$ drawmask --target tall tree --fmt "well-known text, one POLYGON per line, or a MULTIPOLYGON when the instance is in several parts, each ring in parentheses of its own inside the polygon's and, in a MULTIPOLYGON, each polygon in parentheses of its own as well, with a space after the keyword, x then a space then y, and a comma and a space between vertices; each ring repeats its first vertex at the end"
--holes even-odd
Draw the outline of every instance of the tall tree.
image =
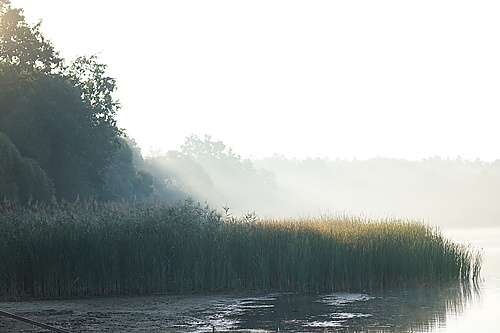
POLYGON ((26 23, 22 8, 12 8, 9 0, 0 0, 0 61, 8 64, 15 68, 19 74, 25 75, 29 75, 35 71, 39 71, 48 73, 56 69, 61 65, 62 61, 51 42, 45 39, 40 30, 41 22, 32 27, 26 23))
POLYGON ((122 132, 117 128, 115 116, 120 104, 111 96, 116 88, 115 80, 105 74, 106 66, 97 62, 96 57, 80 57, 71 66, 65 66, 50 42, 45 39, 40 32, 40 23, 32 27, 25 22, 22 10, 11 8, 9 0, 0 0, 0 130, 9 136, 22 155, 36 160, 54 181, 56 192, 59 198, 73 199, 79 196, 91 196, 99 198, 106 190, 106 172, 114 160, 116 152, 120 149, 119 138, 122 132))
MULTIPOLYGON (((120 138, 120 147, 113 162, 107 171, 106 176, 107 185, 105 193, 103 195, 105 199, 113 201, 134 199, 139 200, 147 199, 153 192, 153 177, 152 173, 135 165, 134 160, 134 153, 132 149, 138 149, 133 141, 120 138)), ((142 155, 138 157, 142 159, 142 155)))

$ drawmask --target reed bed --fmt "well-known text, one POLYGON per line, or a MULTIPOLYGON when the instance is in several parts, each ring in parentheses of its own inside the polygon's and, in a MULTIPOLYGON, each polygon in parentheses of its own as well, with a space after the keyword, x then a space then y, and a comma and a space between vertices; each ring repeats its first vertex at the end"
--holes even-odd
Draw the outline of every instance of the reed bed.
POLYGON ((69 298, 135 294, 267 290, 308 291, 321 292, 430 284, 453 280, 470 281, 478 278, 482 258, 471 248, 453 243, 443 237, 440 232, 422 223, 396 220, 372 221, 355 217, 336 217, 328 216, 309 219, 265 220, 248 221, 244 219, 224 218, 214 210, 188 200, 174 205, 155 203, 125 204, 67 203, 25 207, 10 207, 5 202, 0 208, 0 298, 69 298))

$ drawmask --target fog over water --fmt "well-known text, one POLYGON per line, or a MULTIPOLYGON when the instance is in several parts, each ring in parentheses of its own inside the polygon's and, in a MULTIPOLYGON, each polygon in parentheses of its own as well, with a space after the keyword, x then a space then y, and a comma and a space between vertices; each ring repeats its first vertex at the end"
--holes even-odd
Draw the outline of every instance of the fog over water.
POLYGON ((458 160, 445 160, 437 157, 418 161, 378 158, 364 161, 326 160, 317 159, 313 160, 291 161, 278 158, 271 158, 256 163, 276 173, 279 197, 288 197, 289 206, 284 205, 279 213, 285 215, 287 210, 297 213, 316 213, 341 212, 367 215, 367 217, 387 217, 414 218, 443 226, 490 225, 497 225, 500 217, 500 209, 495 203, 500 193, 500 163, 487 163, 458 160))

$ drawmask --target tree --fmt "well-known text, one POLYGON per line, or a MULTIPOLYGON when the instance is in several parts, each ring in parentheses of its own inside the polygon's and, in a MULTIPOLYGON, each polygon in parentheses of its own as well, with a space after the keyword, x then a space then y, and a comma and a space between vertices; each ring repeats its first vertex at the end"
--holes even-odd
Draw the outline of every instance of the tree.
POLYGON ((83 100, 93 115, 93 120, 96 126, 102 125, 115 128, 116 124, 115 116, 120 107, 119 102, 113 99, 112 94, 116 89, 116 80, 106 75, 105 73, 107 66, 98 62, 97 56, 93 55, 88 57, 82 56, 77 58, 66 71, 71 84, 79 89, 83 100))
POLYGON ((153 177, 152 173, 144 169, 138 167, 134 165, 134 154, 132 148, 134 143, 123 138, 120 138, 120 147, 112 164, 106 173, 107 189, 106 199, 114 201, 121 200, 128 200, 132 198, 139 200, 147 199, 153 192, 153 177))
POLYGON ((7 200, 18 201, 22 203, 26 203, 30 200, 41 201, 47 201, 51 200, 54 193, 53 183, 47 175, 35 160, 22 157, 15 146, 5 134, 0 133, 0 200, 7 200))
POLYGON ((32 27, 25 22, 21 9, 12 9, 8 0, 0 0, 0 130, 8 135, 22 155, 36 160, 53 180, 58 198, 72 200, 78 196, 85 197, 91 196, 98 198, 106 193, 106 172, 114 161, 115 155, 120 148, 119 136, 123 133, 117 128, 115 116, 120 104, 111 96, 116 88, 115 80, 105 75, 106 66, 98 62, 95 56, 78 58, 72 65, 66 67, 50 42, 43 37, 39 29, 40 23, 32 27))
POLYGON ((199 160, 204 159, 215 159, 230 158, 239 159, 239 157, 234 154, 231 149, 227 149, 226 145, 221 141, 213 141, 210 135, 205 135, 204 140, 199 139, 196 135, 192 135, 187 137, 184 143, 181 147, 181 150, 183 154, 199 160))
POLYGON ((79 88, 70 85, 65 77, 57 76, 37 75, 36 80, 0 88, 0 130, 9 135, 20 151, 22 155, 37 160, 54 181, 58 197, 72 200, 78 196, 99 196, 105 184, 105 173, 111 164, 115 154, 119 147, 118 140, 119 131, 113 121, 101 121, 96 113, 87 106, 86 102, 82 100, 79 88))
POLYGON ((272 199, 276 190, 276 182, 274 173, 266 170, 257 170, 250 159, 243 159, 237 155, 221 141, 214 141, 208 134, 202 140, 194 135, 187 138, 181 148, 182 152, 170 151, 165 155, 152 158, 148 160, 156 180, 162 182, 170 188, 177 188, 199 200, 208 200, 210 204, 220 207, 227 204, 233 210, 239 212, 250 209, 251 210, 268 204, 272 199))
POLYGON ((54 49, 50 41, 45 39, 40 31, 41 21, 32 28, 25 21, 22 9, 15 8, 11 8, 9 0, 0 0, 0 62, 8 64, 15 68, 17 72, 23 76, 28 76, 35 71, 40 72, 48 73, 58 68, 61 64, 62 60, 54 49))

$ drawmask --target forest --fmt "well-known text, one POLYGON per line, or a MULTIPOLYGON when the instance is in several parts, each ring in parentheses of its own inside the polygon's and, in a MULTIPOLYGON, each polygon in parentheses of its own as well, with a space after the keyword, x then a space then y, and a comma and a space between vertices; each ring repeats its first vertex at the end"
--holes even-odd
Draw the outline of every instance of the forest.
MULTIPOLYGON (((445 226, 473 224, 494 225, 500 217, 500 210, 494 201, 500 193, 500 161, 490 162, 445 159, 437 156, 417 161, 410 161, 380 157, 367 160, 293 159, 278 154, 260 160, 244 158, 220 141, 206 135, 201 138, 195 135, 189 136, 177 151, 157 152, 145 157, 133 139, 128 137, 126 131, 117 126, 116 116, 120 109, 120 102, 113 97, 118 83, 106 74, 106 65, 99 62, 98 56, 82 56, 70 62, 60 57, 54 46, 40 33, 41 22, 31 27, 25 20, 22 9, 12 8, 8 0, 0 0, 0 199, 16 203, 88 200, 107 202, 158 200, 164 202, 175 202, 188 197, 207 203, 216 209, 241 215, 252 214, 268 217, 283 217, 332 213, 362 214, 372 217, 387 216, 410 217, 445 226)), ((339 143, 332 143, 332 152, 339 143)))
POLYGON ((115 116, 121 106, 113 96, 116 86, 116 80, 106 75, 106 65, 99 63, 97 56, 82 56, 69 63, 60 57, 51 42, 44 37, 40 30, 41 23, 31 26, 26 22, 21 9, 11 7, 9 1, 1 0, 0 7, 0 198, 24 204, 30 201, 48 202, 54 199, 72 201, 91 197, 101 201, 128 199, 132 196, 140 200, 150 196, 152 192, 152 179, 150 173, 135 166, 132 160, 132 152, 123 130, 117 127, 115 116))

